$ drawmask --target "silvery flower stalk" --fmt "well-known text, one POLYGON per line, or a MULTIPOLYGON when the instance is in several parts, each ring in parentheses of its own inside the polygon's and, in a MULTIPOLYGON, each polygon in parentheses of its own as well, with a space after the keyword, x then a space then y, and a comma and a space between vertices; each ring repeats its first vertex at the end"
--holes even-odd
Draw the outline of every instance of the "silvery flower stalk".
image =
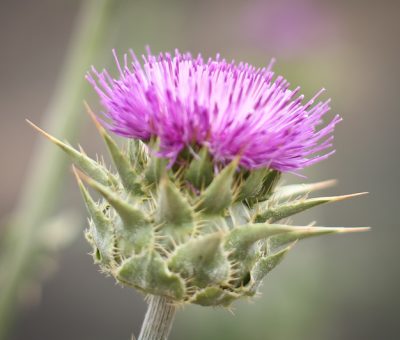
POLYGON ((175 55, 163 54, 155 56, 148 52, 141 64, 133 53, 124 56, 123 66, 116 59, 119 76, 116 80, 105 70, 100 72, 93 68, 86 78, 94 87, 104 108, 100 118, 88 110, 108 148, 116 170, 111 172, 102 162, 91 159, 85 153, 41 131, 70 156, 76 167, 74 171, 90 217, 86 238, 92 246, 94 260, 104 272, 114 277, 119 283, 136 289, 149 297, 150 305, 139 339, 144 340, 166 339, 171 328, 176 307, 188 304, 229 307, 235 300, 254 296, 266 275, 277 265, 300 239, 321 235, 363 231, 367 228, 334 228, 311 226, 294 226, 287 223, 289 217, 318 205, 347 199, 361 194, 327 197, 308 198, 308 194, 333 184, 329 182, 292 186, 279 186, 279 180, 283 172, 297 173, 303 168, 325 159, 331 154, 334 127, 341 120, 338 115, 323 125, 323 118, 329 111, 329 101, 317 101, 321 91, 308 101, 299 95, 299 87, 291 91, 286 80, 272 72, 272 62, 266 69, 256 69, 249 64, 228 62, 218 56, 208 61, 175 51, 175 55), (108 130, 126 138, 126 146, 121 148, 114 140, 108 130), (99 193, 102 198, 98 201, 92 198, 84 183, 99 193))

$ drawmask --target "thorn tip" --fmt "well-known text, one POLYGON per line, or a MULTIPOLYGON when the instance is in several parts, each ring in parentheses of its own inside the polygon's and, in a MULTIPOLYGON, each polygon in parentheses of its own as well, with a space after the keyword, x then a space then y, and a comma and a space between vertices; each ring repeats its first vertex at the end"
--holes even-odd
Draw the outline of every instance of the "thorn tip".
POLYGON ((105 129, 99 121, 96 115, 90 107, 88 103, 85 101, 84 100, 84 105, 86 109, 86 111, 95 125, 100 134, 103 135, 106 133, 105 129))
POLYGON ((59 140, 48 133, 47 132, 36 125, 28 119, 25 119, 26 122, 37 131, 47 138, 51 141, 57 144, 61 143, 60 142, 59 140))

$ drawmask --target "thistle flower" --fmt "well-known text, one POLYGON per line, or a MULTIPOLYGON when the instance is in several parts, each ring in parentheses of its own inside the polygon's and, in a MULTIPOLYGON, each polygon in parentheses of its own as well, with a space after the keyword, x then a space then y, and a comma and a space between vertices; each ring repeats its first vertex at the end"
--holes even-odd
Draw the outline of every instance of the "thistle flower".
POLYGON ((326 234, 362 231, 367 228, 331 228, 310 226, 302 227, 278 223, 297 213, 321 204, 352 198, 361 194, 328 197, 308 198, 308 193, 331 186, 332 181, 296 186, 277 186, 282 171, 296 171, 328 157, 334 128, 341 118, 337 116, 321 129, 322 117, 329 111, 328 102, 313 103, 321 92, 304 104, 298 88, 289 91, 289 84, 281 77, 274 78, 271 67, 257 70, 248 64, 228 63, 218 57, 205 63, 200 56, 194 59, 189 55, 176 52, 174 57, 164 53, 157 57, 148 54, 142 67, 132 52, 131 66, 126 55, 123 67, 117 62, 121 78, 113 80, 107 71, 98 72, 93 69, 88 78, 95 88, 105 109, 105 121, 100 122, 95 114, 88 110, 107 146, 117 171, 113 173, 103 164, 88 157, 82 149, 78 150, 37 128, 69 155, 78 168, 75 172, 90 218, 86 236, 93 249, 93 258, 103 271, 114 276, 119 283, 135 288, 153 298, 139 339, 164 339, 169 331, 175 306, 191 303, 207 306, 229 306, 234 300, 255 295, 262 280, 284 257, 297 241, 308 237, 326 234), (105 128, 127 138, 127 148, 120 148, 105 128), (91 197, 83 181, 100 194, 103 198, 97 202, 91 197))
POLYGON ((341 120, 337 115, 325 127, 319 128, 323 117, 329 110, 329 101, 314 103, 323 90, 319 91, 313 98, 303 103, 303 96, 299 94, 300 87, 290 90, 288 82, 281 76, 275 77, 271 69, 273 62, 266 68, 258 69, 248 64, 228 62, 218 56, 205 62, 200 55, 194 58, 188 53, 182 54, 176 51, 174 57, 167 53, 155 56, 148 53, 142 66, 132 51, 130 61, 125 54, 124 65, 120 64, 114 52, 120 75, 119 79, 113 79, 106 70, 99 72, 94 68, 87 78, 96 90, 105 109, 104 115, 111 121, 107 126, 114 132, 125 137, 147 141, 154 137, 159 138, 160 146, 159 154, 174 163, 185 148, 196 146, 205 146, 216 162, 227 163, 240 154, 240 164, 249 169, 267 167, 281 171, 296 171, 326 158, 334 151, 326 152, 332 145, 332 133, 336 124, 341 120))

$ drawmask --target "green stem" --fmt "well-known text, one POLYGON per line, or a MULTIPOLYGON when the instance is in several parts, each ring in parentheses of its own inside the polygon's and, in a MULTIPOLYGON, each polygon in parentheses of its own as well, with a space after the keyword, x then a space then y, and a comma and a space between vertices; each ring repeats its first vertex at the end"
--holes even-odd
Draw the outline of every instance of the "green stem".
MULTIPOLYGON (((27 281, 33 276, 36 268, 34 259, 41 248, 39 230, 45 220, 54 212, 56 197, 60 191, 67 165, 64 155, 50 143, 43 140, 36 146, 31 165, 27 172, 28 176, 18 205, 13 214, 11 222, 3 236, 2 252, 0 266, 1 277, 0 288, 0 340, 4 339, 13 319, 18 298, 27 281)), ((98 53, 104 39, 105 32, 109 29, 110 13, 110 7, 114 0, 87 0, 80 14, 79 21, 73 36, 64 67, 53 98, 45 114, 42 126, 53 134, 73 140, 83 119, 82 106, 83 95, 88 87, 84 79, 84 75, 98 53)))
POLYGON ((176 311, 176 307, 172 304, 170 300, 164 297, 160 296, 151 296, 149 304, 142 327, 138 340, 166 340, 171 330, 175 315, 176 311))

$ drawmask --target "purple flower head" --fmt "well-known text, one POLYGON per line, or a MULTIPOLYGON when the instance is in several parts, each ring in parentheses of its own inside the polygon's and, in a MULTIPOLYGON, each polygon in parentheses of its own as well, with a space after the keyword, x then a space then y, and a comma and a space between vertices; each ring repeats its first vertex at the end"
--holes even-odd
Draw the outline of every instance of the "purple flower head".
POLYGON ((321 127, 323 116, 330 110, 329 101, 314 103, 323 90, 319 91, 312 99, 303 103, 303 96, 299 94, 299 87, 290 91, 288 82, 281 76, 275 77, 271 69, 273 62, 266 68, 257 69, 246 63, 229 63, 218 55, 213 59, 206 61, 199 55, 195 58, 188 53, 182 54, 176 51, 174 57, 168 53, 155 56, 148 52, 142 65, 132 51, 130 57, 125 54, 123 66, 115 56, 119 72, 119 79, 113 79, 106 70, 99 72, 93 68, 87 78, 98 94, 105 109, 104 114, 110 122, 105 124, 115 133, 128 138, 135 138, 147 141, 156 136, 160 143, 160 156, 168 158, 173 164, 183 149, 203 146, 207 147, 215 162, 227 163, 239 155, 241 165, 249 169, 267 167, 281 171, 295 171, 327 158, 334 151, 326 152, 332 145, 334 127, 341 119, 338 115, 326 125, 321 127))

